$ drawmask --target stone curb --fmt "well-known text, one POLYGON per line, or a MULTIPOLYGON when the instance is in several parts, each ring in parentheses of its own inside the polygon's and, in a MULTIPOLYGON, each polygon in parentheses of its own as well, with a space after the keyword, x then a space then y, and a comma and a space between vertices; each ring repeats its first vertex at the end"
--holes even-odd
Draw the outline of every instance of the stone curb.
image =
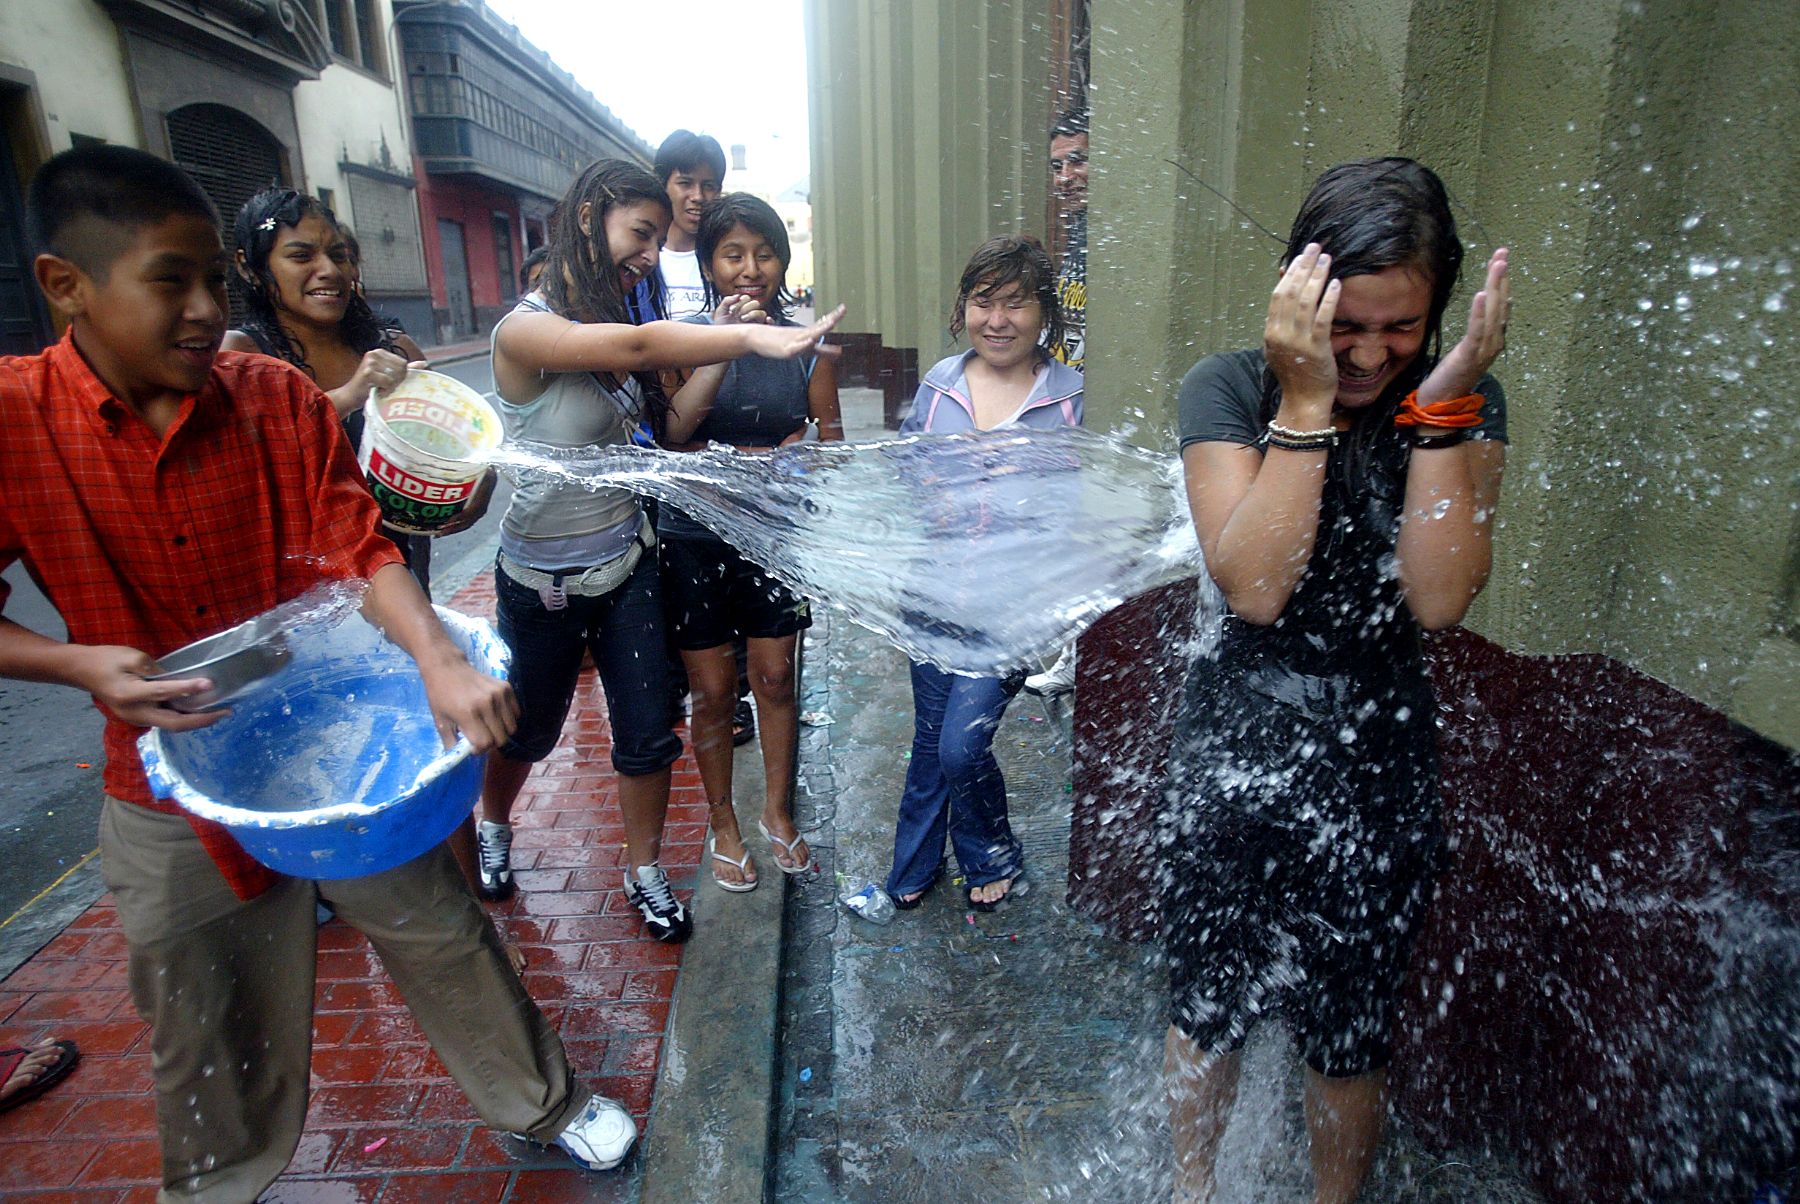
MULTIPOLYGON (((761 883, 752 893, 732 894, 721 890, 703 864, 692 904, 696 928, 682 956, 643 1158, 640 1204, 762 1204, 773 1121, 781 976, 783 906, 790 879, 776 870, 772 853, 754 837, 748 837, 761 883)), ((735 750, 733 801, 750 832, 764 800, 760 740, 735 750)))

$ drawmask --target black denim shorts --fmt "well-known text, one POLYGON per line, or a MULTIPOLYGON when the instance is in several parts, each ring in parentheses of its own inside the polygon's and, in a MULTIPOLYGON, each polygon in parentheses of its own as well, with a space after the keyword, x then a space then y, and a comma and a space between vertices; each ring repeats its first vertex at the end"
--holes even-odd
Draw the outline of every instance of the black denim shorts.
POLYGON ((724 541, 714 538, 666 537, 659 542, 665 609, 676 648, 693 651, 729 644, 738 638, 782 638, 811 626, 808 603, 795 597, 779 582, 724 541))

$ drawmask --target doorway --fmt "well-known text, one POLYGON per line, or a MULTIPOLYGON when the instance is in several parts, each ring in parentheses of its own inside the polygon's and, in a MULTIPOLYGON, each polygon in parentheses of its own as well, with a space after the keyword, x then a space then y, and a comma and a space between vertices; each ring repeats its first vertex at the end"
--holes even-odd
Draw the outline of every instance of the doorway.
POLYGON ((471 336, 476 333, 463 225, 453 220, 439 219, 437 224, 444 272, 451 337, 471 336))

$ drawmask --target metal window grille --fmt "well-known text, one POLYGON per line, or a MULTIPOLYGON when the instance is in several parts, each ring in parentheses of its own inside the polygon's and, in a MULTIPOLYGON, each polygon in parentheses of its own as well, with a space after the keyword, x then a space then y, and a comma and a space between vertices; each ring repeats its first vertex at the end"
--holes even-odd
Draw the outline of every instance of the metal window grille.
MULTIPOLYGON (((218 209, 223 221, 227 253, 235 253, 232 224, 238 211, 247 200, 261 189, 283 183, 282 145, 255 121, 234 109, 215 104, 195 104, 169 113, 167 121, 171 157, 199 183, 218 209)), ((231 318, 234 325, 243 321, 243 303, 236 287, 232 289, 231 318)))

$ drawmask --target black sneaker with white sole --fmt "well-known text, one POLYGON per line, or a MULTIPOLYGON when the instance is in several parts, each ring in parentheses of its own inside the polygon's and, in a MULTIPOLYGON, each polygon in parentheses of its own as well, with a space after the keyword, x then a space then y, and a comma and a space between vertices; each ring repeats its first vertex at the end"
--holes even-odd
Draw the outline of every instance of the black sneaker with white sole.
POLYGON ((691 935, 693 927, 690 913, 675 896, 665 873, 655 862, 625 872, 624 891, 627 901, 639 911, 646 927, 655 939, 668 943, 681 943, 691 935))
POLYGON ((510 854, 513 832, 510 824, 494 823, 481 819, 476 824, 480 886, 478 892, 484 900, 503 900, 516 892, 510 860, 510 854))

